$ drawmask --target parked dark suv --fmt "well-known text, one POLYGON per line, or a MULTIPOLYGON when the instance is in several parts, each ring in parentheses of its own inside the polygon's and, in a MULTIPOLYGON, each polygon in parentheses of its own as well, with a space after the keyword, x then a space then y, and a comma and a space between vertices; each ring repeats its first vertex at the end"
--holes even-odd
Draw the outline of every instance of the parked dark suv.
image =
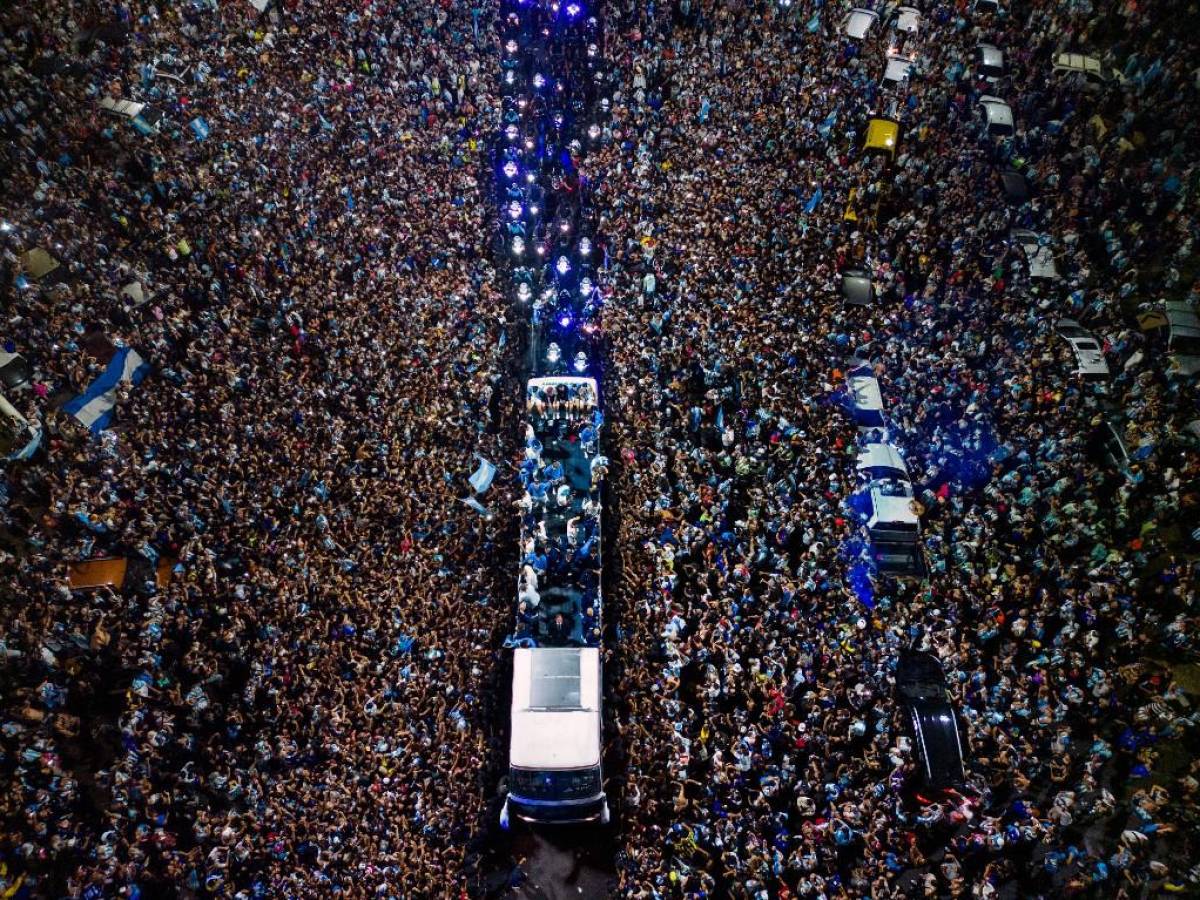
POLYGON ((900 654, 896 671, 896 693, 912 731, 914 743, 922 766, 921 776, 924 784, 933 788, 959 787, 964 781, 963 745, 956 712, 949 700, 943 669, 938 659, 928 652, 905 651, 900 654))

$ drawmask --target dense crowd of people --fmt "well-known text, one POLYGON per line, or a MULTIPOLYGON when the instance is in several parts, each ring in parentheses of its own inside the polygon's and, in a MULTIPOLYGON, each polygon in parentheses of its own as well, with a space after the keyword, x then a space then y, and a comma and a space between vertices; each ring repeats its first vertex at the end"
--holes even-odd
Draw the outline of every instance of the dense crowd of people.
POLYGON ((925 4, 909 85, 881 88, 891 8, 861 44, 838 33, 843 9, 820 3, 609 4, 612 58, 624 78, 605 152, 587 164, 605 213, 615 292, 604 317, 612 352, 606 387, 612 426, 622 632, 614 779, 623 782, 621 893, 637 897, 1027 896, 1057 894, 1140 897, 1145 889, 1195 889, 1196 709, 1171 667, 1195 650, 1197 447, 1186 426, 1197 419, 1195 384, 1170 371, 1163 350, 1133 317, 1162 298, 1195 300, 1195 126, 1184 110, 1198 99, 1186 36, 1173 29, 1175 4, 1021 4, 925 4), (864 360, 883 384, 892 441, 902 448, 917 494, 930 577, 924 582, 881 579, 865 566, 855 500, 857 432, 846 408, 845 372, 864 360), (940 657, 968 737, 967 784, 955 792, 922 791, 912 741, 892 696, 895 659, 911 647, 940 657), (1099 385, 1081 380, 1055 322, 1069 316, 1097 334, 1114 377, 1099 385), (1063 280, 1039 287, 1007 233, 1011 224, 1049 234, 1063 280), (1088 50, 1115 61, 1123 76, 1097 89, 1051 71, 1057 50, 1088 50), (1119 410, 1131 460, 1123 472, 1088 456, 1096 428, 1119 410), (867 308, 843 303, 837 276, 845 266, 867 267, 880 296, 867 308), (990 137, 975 105, 982 94, 1006 98, 1017 121, 1013 138, 990 137), (862 152, 868 118, 883 114, 901 122, 895 157, 862 152), (1032 185, 1033 201, 1009 207, 1000 193, 998 172, 1018 168, 1032 185), (980 41, 1002 48, 1009 69, 996 83, 982 80, 974 56, 980 41))
POLYGON ((3 878, 23 896, 447 896, 467 890, 466 851, 487 795, 494 650, 511 617, 512 570, 492 561, 517 554, 506 523, 460 505, 476 456, 508 460, 517 437, 497 424, 519 413, 503 389, 506 299, 493 286, 487 145, 497 127, 496 56, 487 5, 288 1, 259 18, 251 4, 117 2, 10 4, 3 13, 5 347, 32 366, 30 385, 7 395, 24 418, 45 428, 40 451, 5 471, 6 585, 3 614, 3 878), (121 386, 113 427, 95 436, 60 407, 105 371, 104 347, 133 346, 153 369, 142 384, 121 386), (70 563, 103 556, 130 560, 124 585, 72 592, 66 582, 70 563), (101 98, 132 99, 164 114, 133 123, 98 111, 101 98), (61 264, 39 281, 23 266, 22 253, 40 246, 61 264), (156 586, 153 571, 165 561, 171 579, 156 586), (121 289, 138 281, 143 305, 121 289))
MULTIPOLYGON (((1196 649, 1197 391, 1138 320, 1165 298, 1196 304, 1196 35, 1178 29, 1180 3, 956 3, 925 6, 909 84, 880 87, 891 8, 862 43, 837 33, 843 11, 821 1, 605 3, 605 49, 616 80, 594 150, 575 159, 607 263, 602 310, 604 413, 569 433, 608 477, 605 565, 611 716, 606 764, 620 845, 614 891, 630 897, 1135 896, 1197 884, 1197 712, 1182 665, 1196 649), (875 371, 918 495, 928 579, 892 581, 869 570, 857 516, 856 430, 845 409, 845 372, 863 361, 875 371), (941 658, 968 738, 967 782, 955 791, 921 793, 914 751, 891 694, 897 653, 915 646, 941 658), (1099 336, 1113 377, 1085 383, 1054 323, 1069 316, 1099 336), (1008 232, 1015 225, 1050 235, 1062 280, 1038 283, 1008 232), (1100 87, 1051 72, 1059 49, 1094 50, 1121 71, 1100 87), (879 298, 867 308, 843 304, 837 276, 849 264, 869 269, 879 298), (895 155, 863 152, 865 123, 879 113, 901 122, 895 155), (992 138, 975 107, 984 93, 1011 103, 1017 134, 992 138), (1095 458, 1096 433, 1115 420, 1131 454, 1125 466, 1095 458), (973 50, 983 40, 1004 50, 1009 70, 994 83, 981 80, 973 50), (1007 206, 996 173, 1022 170, 1034 198, 1007 206)), ((4 393, 23 422, 0 491, 3 560, 0 890, 15 896, 462 896, 478 887, 477 846, 503 751, 499 648, 517 607, 531 633, 551 562, 544 546, 519 547, 518 516, 536 533, 567 479, 515 425, 528 417, 517 379, 512 299, 497 283, 495 178, 487 148, 503 119, 493 5, 286 0, 260 17, 251 3, 51 2, 2 12, 4 351, 28 362, 29 378, 4 393), (95 433, 67 409, 126 347, 136 348, 152 374, 118 387, 111 426, 95 433), (72 563, 124 558, 124 583, 72 591, 72 563), (478 454, 502 466, 485 513, 460 503, 478 454), (133 122, 98 110, 104 98, 148 104, 133 122)), ((572 560, 598 540, 599 503, 580 473, 577 515, 559 516, 572 560)), ((585 617, 553 642, 599 642, 599 611, 584 601, 585 617)))

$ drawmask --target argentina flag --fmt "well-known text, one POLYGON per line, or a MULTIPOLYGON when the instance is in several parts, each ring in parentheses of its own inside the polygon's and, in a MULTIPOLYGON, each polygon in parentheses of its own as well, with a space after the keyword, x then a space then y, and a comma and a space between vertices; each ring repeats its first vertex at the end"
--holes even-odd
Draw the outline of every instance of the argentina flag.
POLYGON ((121 382, 127 381, 134 385, 141 384, 151 368, 132 348, 120 347, 116 351, 104 371, 85 391, 63 405, 63 410, 73 416, 96 435, 111 424, 116 398, 116 389, 121 382))

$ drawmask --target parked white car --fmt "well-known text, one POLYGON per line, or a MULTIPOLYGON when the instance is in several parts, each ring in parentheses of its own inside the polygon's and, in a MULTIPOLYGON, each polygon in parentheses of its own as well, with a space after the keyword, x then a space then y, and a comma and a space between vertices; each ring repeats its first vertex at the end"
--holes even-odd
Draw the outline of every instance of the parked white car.
POLYGON ((1005 62, 1003 50, 993 45, 986 43, 981 43, 976 46, 975 55, 976 70, 985 80, 993 84, 1005 74, 1005 62))
POLYGON ((921 23, 921 14, 916 8, 909 6, 899 6, 895 12, 893 22, 894 30, 915 36, 919 32, 921 23))
POLYGON ((1082 75, 1089 89, 1098 89, 1112 80, 1122 84, 1126 80, 1120 71, 1104 63, 1098 58, 1080 53, 1060 53, 1054 58, 1053 71, 1057 76, 1082 75))
POLYGON ((1053 251, 1049 244, 1049 238, 1027 229, 1013 228, 1009 233, 1011 242, 1020 247, 1024 255, 1031 277, 1048 280, 1056 280, 1060 278, 1053 251))
POLYGON ((909 79, 913 65, 913 59, 900 53, 888 52, 882 83, 885 86, 895 86, 909 79))
POLYGON ((840 26, 841 33, 850 38, 857 40, 863 40, 874 26, 879 17, 876 12, 861 8, 854 8, 845 15, 840 26))
POLYGON ((1057 326, 1057 332, 1070 345, 1077 363, 1076 373, 1086 378, 1106 378, 1110 373, 1100 343, 1093 334, 1082 327, 1077 321, 1070 319, 1060 319, 1057 326))
POLYGON ((1015 133, 1014 120, 1011 107, 1002 99, 991 95, 982 95, 979 99, 979 105, 984 113, 989 133, 994 136, 1010 136, 1015 133))

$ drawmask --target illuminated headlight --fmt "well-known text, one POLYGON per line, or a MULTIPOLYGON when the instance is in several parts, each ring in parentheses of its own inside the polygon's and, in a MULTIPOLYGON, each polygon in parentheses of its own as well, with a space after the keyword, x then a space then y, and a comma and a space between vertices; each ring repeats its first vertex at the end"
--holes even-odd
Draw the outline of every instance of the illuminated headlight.
POLYGON ((546 252, 546 248, 544 244, 540 243, 536 245, 536 252, 539 256, 543 256, 546 252))
POLYGON ((540 89, 545 86, 545 77, 539 73, 534 76, 533 80, 533 84, 535 88, 540 89))
POLYGON ((506 84, 513 84, 514 80, 514 72, 511 70, 507 70, 505 73, 505 77, 504 79, 506 84))
POLYGON ((587 368, 587 359, 584 352, 581 351, 575 355, 573 366, 576 372, 581 373, 585 372, 587 368))
POLYGON ((527 139, 525 142, 525 147, 528 151, 534 149, 535 143, 532 139, 527 139))
POLYGON ((520 301, 524 302, 528 300, 532 294, 528 284, 524 282, 518 284, 517 292, 517 296, 520 301))
POLYGON ((515 141, 519 136, 519 130, 515 124, 509 124, 505 129, 505 136, 510 141, 515 141))
POLYGON ((557 343, 551 342, 547 349, 546 358, 549 363, 557 363, 561 358, 561 351, 557 343))
POLYGON ((509 204, 508 211, 510 217, 514 220, 519 219, 522 214, 522 207, 520 202, 514 200, 509 204))
POLYGON ((520 255, 524 252, 525 246, 524 240, 519 236, 514 236, 512 243, 512 253, 515 255, 520 255))
POLYGON ((518 166, 514 161, 510 160, 504 164, 503 169, 504 174, 510 179, 515 178, 518 173, 518 166))
POLYGON ((579 242, 579 251, 582 256, 586 256, 590 254, 592 247, 590 240, 586 237, 582 237, 579 242))
POLYGON ((540 209, 538 205, 535 204, 530 206, 530 213, 535 216, 539 214, 540 209))
POLYGON ((589 277, 585 277, 581 280, 580 287, 580 292, 581 296, 586 297, 590 295, 593 289, 593 285, 589 277))
POLYGON ((532 183, 536 180, 535 176, 533 172, 526 172, 526 179, 527 183, 532 183))
POLYGON ((599 138, 601 131, 600 127, 594 123, 588 127, 588 135, 591 140, 595 140, 599 138))
POLYGON ((571 267, 569 260, 565 255, 561 255, 556 262, 555 267, 559 274, 565 276, 570 271, 571 267))
POLYGON ((559 224, 559 228, 561 232, 565 234, 569 232, 570 228, 570 223, 566 220, 561 220, 559 224))
POLYGON ((569 17, 574 18, 578 16, 582 10, 578 4, 574 3, 570 3, 566 8, 566 11, 569 17))
POLYGON ((516 41, 511 39, 506 42, 505 47, 506 52, 510 54, 515 54, 518 49, 518 45, 516 41))
POLYGON ((569 328, 572 322, 570 315, 563 314, 559 319, 559 326, 564 329, 569 328))

